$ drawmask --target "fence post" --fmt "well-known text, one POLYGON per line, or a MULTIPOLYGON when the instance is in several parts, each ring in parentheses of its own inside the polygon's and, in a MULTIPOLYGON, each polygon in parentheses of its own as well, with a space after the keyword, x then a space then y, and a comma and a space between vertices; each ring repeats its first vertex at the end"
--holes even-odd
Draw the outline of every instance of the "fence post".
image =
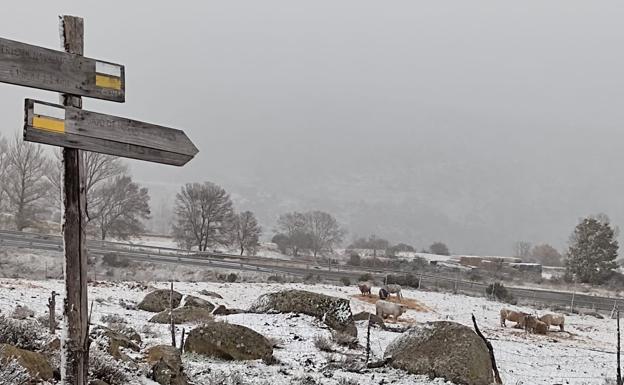
POLYGON ((574 303, 575 295, 575 291, 573 291, 571 300, 570 311, 572 313, 574 313, 574 303))
POLYGON ((173 282, 171 282, 170 287, 170 306, 169 310, 170 314, 170 325, 171 331, 172 347, 176 347, 175 325, 174 321, 173 310, 173 290, 174 292, 173 286, 173 282))

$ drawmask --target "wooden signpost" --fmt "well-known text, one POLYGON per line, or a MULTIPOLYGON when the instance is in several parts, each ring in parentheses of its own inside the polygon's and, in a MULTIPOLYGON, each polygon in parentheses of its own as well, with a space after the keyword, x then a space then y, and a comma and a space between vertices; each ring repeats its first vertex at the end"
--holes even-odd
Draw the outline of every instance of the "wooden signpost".
POLYGON ((86 205, 84 167, 81 150, 180 166, 184 165, 196 155, 198 150, 183 131, 124 118, 82 110, 82 96, 118 102, 125 102, 125 68, 121 65, 83 57, 84 29, 82 18, 63 15, 60 19, 61 27, 61 44, 65 52, 40 47, 0 38, 0 82, 59 92, 61 105, 26 99, 25 108, 24 140, 63 147, 64 177, 63 181, 64 203, 64 215, 63 232, 65 259, 64 331, 61 338, 61 372, 62 382, 67 385, 86 385, 88 381, 89 337, 87 285, 86 222, 85 209, 86 205))
POLYGON ((183 131, 128 119, 49 103, 26 99, 25 112, 24 140, 30 141, 130 158, 179 166, 183 165, 193 158, 198 150, 183 131))
POLYGON ((124 66, 117 64, 86 58, 75 52, 63 52, 0 38, 0 82, 70 94, 119 102, 125 102, 124 66))

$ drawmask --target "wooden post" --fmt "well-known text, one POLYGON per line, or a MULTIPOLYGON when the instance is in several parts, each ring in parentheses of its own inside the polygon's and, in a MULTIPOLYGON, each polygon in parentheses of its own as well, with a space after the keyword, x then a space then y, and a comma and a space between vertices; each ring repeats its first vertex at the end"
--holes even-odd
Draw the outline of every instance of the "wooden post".
POLYGON ((173 311, 173 282, 171 282, 170 287, 170 309, 169 307, 170 313, 170 321, 171 333, 172 345, 175 349, 176 345, 175 326, 174 322, 173 311))
MULTIPOLYGON (((64 217, 63 230, 65 261, 65 270, 64 333, 62 333, 61 372, 62 383, 68 385, 86 385, 88 374, 88 346, 87 323, 88 308, 87 291, 87 258, 85 240, 85 209, 86 205, 85 190, 82 175, 83 166, 81 152, 75 149, 64 148, 63 153, 64 176, 63 180, 64 204, 64 217)), ((83 55, 83 45, 84 27, 82 18, 70 16, 61 16, 60 21, 62 46, 66 52, 78 55, 83 55)), ((67 94, 61 94, 62 105, 77 108, 83 107, 81 97, 67 94)))
POLYGON ((55 313, 56 303, 55 298, 58 294, 54 291, 51 291, 51 296, 48 300, 49 318, 49 329, 51 334, 54 334, 56 329, 56 322, 55 313))
POLYGON ((617 385, 623 385, 622 382, 621 372, 620 353, 620 318, 619 309, 617 309, 617 385))
POLYGON ((366 361, 367 365, 369 363, 370 353, 370 338, 371 322, 370 317, 371 319, 371 313, 369 313, 368 321, 367 326, 367 335, 366 354, 366 361))
POLYGON ((180 342, 180 349, 179 347, 180 353, 184 353, 184 346, 185 332, 185 328, 183 328, 180 342))

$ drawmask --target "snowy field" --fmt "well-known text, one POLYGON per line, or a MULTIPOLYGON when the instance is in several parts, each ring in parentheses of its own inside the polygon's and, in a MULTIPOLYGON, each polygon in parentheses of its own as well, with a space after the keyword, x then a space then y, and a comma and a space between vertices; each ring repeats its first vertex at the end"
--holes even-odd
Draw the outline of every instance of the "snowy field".
MULTIPOLYGON (((499 368, 505 384, 606 384, 606 379, 615 377, 615 320, 572 315, 566 318, 566 332, 553 331, 545 336, 526 334, 520 330, 500 327, 498 313, 502 304, 484 299, 457 295, 407 290, 403 297, 414 300, 426 308, 422 311, 410 310, 401 317, 403 325, 434 320, 452 320, 472 327, 471 313, 475 313, 481 329, 493 344, 499 368)), ((360 384, 445 384, 441 379, 433 380, 387 368, 371 370, 361 374, 348 372, 328 365, 340 355, 320 352, 314 345, 313 338, 318 335, 329 337, 330 333, 323 324, 311 317, 288 314, 238 314, 217 317, 231 323, 247 326, 269 337, 278 339, 282 348, 275 350, 275 356, 282 364, 269 366, 259 361, 235 363, 213 360, 187 353, 183 357, 186 369, 197 384, 210 383, 208 378, 216 372, 235 373, 245 379, 246 383, 275 385, 296 383, 306 376, 313 376, 319 384, 340 384, 341 378, 349 378, 360 384)), ((288 288, 302 289, 350 299, 353 313, 364 311, 374 312, 374 305, 359 298, 356 287, 341 287, 326 285, 241 283, 175 283, 175 289, 184 294, 191 294, 230 308, 246 308, 261 294, 288 288), (225 299, 208 298, 198 293, 204 289, 220 293, 225 299)), ((119 304, 119 300, 139 302, 152 288, 168 288, 168 283, 152 283, 146 287, 133 282, 119 283, 100 282, 89 287, 90 300, 94 300, 93 322, 98 324, 104 315, 120 314, 140 333, 153 313, 125 310, 119 304)), ((47 299, 51 291, 63 292, 62 281, 33 281, 18 279, 0 279, 0 313, 9 314, 17 303, 34 309, 37 317, 45 312, 47 299)), ((372 354, 379 359, 388 344, 400 334, 373 328, 371 337, 372 354)), ((158 344, 169 344, 170 338, 167 325, 149 324, 156 336, 143 334, 143 348, 158 344)), ((360 344, 365 346, 366 322, 357 322, 360 344)), ((342 352, 361 356, 365 353, 361 349, 342 352)), ((520 310, 535 312, 532 308, 515 307, 520 310)), ((59 300, 56 312, 61 312, 59 300)))

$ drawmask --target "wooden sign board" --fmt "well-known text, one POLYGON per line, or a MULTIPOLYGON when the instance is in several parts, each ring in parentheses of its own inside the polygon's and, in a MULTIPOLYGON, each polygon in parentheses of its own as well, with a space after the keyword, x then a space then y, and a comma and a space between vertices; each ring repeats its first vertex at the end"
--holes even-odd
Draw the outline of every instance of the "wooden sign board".
POLYGON ((0 38, 0 82, 30 87, 69 94, 119 102, 125 102, 125 83, 124 66, 117 64, 101 61, 73 54, 31 45, 6 39, 0 38))
POLYGON ((123 157, 179 166, 184 165, 194 157, 198 150, 183 131, 129 119, 34 100, 26 98, 25 105, 25 116, 24 139, 28 141, 101 153, 123 157))

